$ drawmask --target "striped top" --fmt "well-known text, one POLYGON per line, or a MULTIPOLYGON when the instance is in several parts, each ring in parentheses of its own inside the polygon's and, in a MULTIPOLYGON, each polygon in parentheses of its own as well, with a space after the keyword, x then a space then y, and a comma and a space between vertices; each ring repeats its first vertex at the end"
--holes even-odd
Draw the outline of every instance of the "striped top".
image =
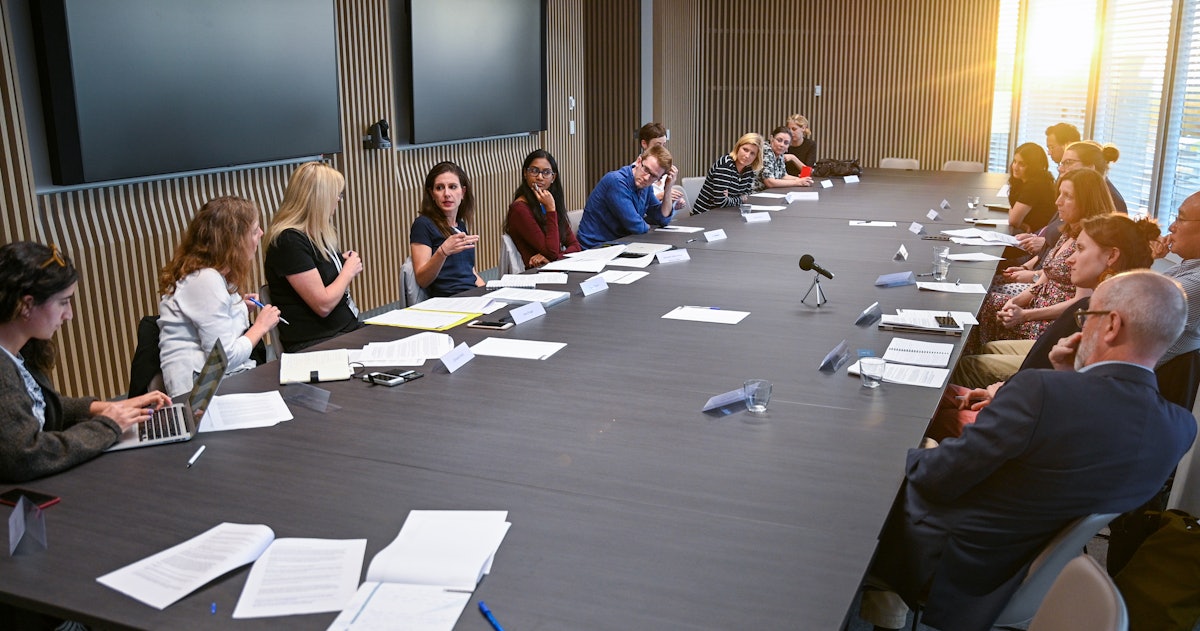
POLYGON ((738 207, 742 202, 743 198, 751 193, 758 173, 748 167, 740 173, 731 157, 725 153, 712 165, 690 214, 696 215, 718 207, 738 207))
POLYGON ((1196 349, 1200 348, 1200 259, 1188 259, 1162 273, 1176 280, 1182 286, 1188 297, 1188 315, 1184 331, 1158 362, 1159 366, 1178 356, 1196 349))

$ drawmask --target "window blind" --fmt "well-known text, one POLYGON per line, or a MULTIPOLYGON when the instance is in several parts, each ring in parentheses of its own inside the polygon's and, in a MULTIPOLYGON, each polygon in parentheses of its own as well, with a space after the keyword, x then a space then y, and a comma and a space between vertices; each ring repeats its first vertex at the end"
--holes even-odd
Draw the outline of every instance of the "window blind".
POLYGON ((1189 196, 1200 189, 1200 1, 1188 0, 1184 4, 1183 18, 1180 28, 1180 53, 1173 85, 1173 96, 1164 150, 1164 164, 1163 191, 1159 198, 1158 215, 1160 226, 1165 230, 1176 215, 1179 205, 1189 196))

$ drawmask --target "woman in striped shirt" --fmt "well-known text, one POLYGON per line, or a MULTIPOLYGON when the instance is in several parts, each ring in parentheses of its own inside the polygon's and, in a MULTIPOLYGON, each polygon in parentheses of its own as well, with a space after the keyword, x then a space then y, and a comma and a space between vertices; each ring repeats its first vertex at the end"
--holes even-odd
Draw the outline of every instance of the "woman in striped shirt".
POLYGON ((762 136, 756 133, 747 133, 742 136, 729 154, 723 155, 716 161, 709 171, 691 214, 695 215, 719 207, 739 207, 752 191, 758 172, 762 167, 762 136))

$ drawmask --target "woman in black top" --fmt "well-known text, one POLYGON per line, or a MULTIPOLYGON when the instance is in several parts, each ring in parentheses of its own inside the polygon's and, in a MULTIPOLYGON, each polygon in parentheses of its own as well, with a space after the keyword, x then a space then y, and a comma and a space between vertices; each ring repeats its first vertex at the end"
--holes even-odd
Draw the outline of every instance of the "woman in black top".
POLYGON ((1014 233, 1035 233, 1045 226, 1053 217, 1056 211, 1055 201, 1056 197, 1054 179, 1048 170, 1047 155, 1037 143, 1025 143, 1017 148, 1010 170, 1008 201, 1010 205, 1009 216, 1009 224, 1014 233))
MULTIPOLYGON (((811 137, 812 133, 808 119, 804 115, 794 114, 787 118, 787 126, 792 136, 792 142, 787 151, 792 155, 796 156, 803 165, 811 167, 817 162, 816 149, 816 143, 811 137)), ((788 173, 794 175, 801 175, 800 169, 789 161, 788 168, 788 173)))

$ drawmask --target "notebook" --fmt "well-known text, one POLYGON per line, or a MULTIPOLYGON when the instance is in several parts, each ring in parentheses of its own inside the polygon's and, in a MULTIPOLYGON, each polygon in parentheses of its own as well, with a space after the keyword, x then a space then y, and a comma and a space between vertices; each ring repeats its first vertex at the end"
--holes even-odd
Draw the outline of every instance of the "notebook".
POLYGON ((636 258, 654 254, 672 249, 674 246, 667 244, 658 244, 642 242, 633 242, 628 244, 625 249, 619 256, 627 258, 636 258))
POLYGON ((157 410, 150 420, 132 425, 123 432, 117 443, 105 450, 112 451, 151 446, 189 440, 195 436, 200 417, 209 405, 225 375, 228 363, 227 357, 222 345, 217 342, 209 354, 195 382, 187 402, 176 403, 157 410))

